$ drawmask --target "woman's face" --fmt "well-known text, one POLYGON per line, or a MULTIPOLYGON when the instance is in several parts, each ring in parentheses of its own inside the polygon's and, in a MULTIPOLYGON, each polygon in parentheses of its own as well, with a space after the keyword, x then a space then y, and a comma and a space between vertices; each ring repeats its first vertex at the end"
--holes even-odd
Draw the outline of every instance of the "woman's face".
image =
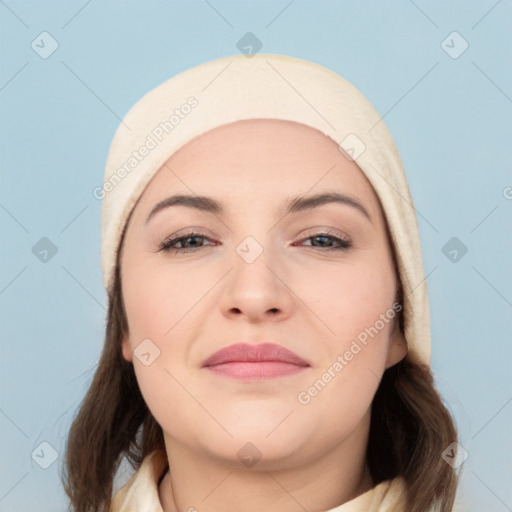
POLYGON ((177 151, 153 178, 134 209, 128 225, 122 251, 121 280, 129 330, 122 342, 123 358, 133 362, 139 385, 148 407, 164 431, 166 442, 179 443, 197 454, 232 465, 245 463, 245 455, 261 458, 258 463, 269 468, 298 465, 325 453, 349 438, 367 435, 371 402, 385 369, 405 357, 406 342, 397 327, 396 277, 382 210, 372 187, 356 163, 347 159, 331 139, 312 128, 292 122, 273 120, 250 120, 224 125, 198 137, 177 151), (237 343, 251 344, 272 343, 290 350, 302 359, 302 365, 279 363, 233 363, 204 367, 205 360, 221 349, 237 343), (319 194, 340 194, 343 202, 303 202, 319 194), (192 196, 188 204, 163 205, 162 201, 174 195, 192 196), (181 241, 166 243, 171 239, 185 236, 181 241), (303 205, 292 207, 297 197, 303 205), (210 198, 197 204, 198 196, 210 198))

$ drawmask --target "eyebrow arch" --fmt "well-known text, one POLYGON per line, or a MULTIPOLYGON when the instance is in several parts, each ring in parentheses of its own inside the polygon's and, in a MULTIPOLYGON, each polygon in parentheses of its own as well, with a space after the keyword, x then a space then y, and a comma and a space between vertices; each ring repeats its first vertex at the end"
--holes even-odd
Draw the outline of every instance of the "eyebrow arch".
MULTIPOLYGON (((306 197, 302 196, 291 198, 285 201, 283 217, 289 214, 305 211, 330 203, 336 203, 350 206, 356 209, 360 212, 372 223, 371 217, 366 208, 355 198, 336 192, 327 192, 306 197)), ((172 206, 183 206, 218 215, 222 215, 224 210, 220 202, 210 197, 204 196, 194 196, 182 194, 176 194, 161 201, 154 206, 146 219, 146 224, 158 212, 172 206)))
POLYGON ((347 195, 336 192, 327 192, 305 197, 306 196, 301 196, 288 200, 285 204, 284 216, 286 215, 311 209, 325 204, 336 203, 350 206, 356 209, 360 212, 372 223, 372 220, 370 215, 365 207, 356 199, 347 195))

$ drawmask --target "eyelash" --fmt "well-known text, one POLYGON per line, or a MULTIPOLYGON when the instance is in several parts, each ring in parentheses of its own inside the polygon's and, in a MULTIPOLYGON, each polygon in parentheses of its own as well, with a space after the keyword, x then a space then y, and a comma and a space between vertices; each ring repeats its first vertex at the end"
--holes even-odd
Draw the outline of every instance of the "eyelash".
MULTIPOLYGON (((168 238, 159 244, 159 250, 166 252, 174 252, 174 254, 181 253, 189 253, 194 252, 204 246, 202 246, 190 249, 176 248, 172 248, 173 245, 189 238, 201 238, 210 240, 209 237, 197 232, 192 232, 173 238, 168 238)), ((321 237, 327 238, 338 243, 340 247, 329 247, 325 248, 319 247, 315 247, 323 252, 330 251, 346 251, 352 247, 352 241, 349 239, 343 239, 336 236, 327 231, 325 232, 319 233, 310 236, 303 240, 304 241, 321 237)))

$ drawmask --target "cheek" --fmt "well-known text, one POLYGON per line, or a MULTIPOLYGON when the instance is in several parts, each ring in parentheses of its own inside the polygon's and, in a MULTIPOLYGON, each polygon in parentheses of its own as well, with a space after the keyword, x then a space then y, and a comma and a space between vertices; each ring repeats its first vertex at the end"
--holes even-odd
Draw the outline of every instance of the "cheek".
POLYGON ((141 264, 139 273, 130 275, 123 284, 123 294, 128 322, 129 331, 134 341, 142 336, 157 340, 164 344, 175 335, 176 331, 194 317, 194 306, 206 293, 211 286, 205 276, 195 272, 178 271, 158 265, 146 269, 141 264))
MULTIPOLYGON (((149 265, 127 260, 132 268, 138 268, 137 272, 127 272, 123 277, 123 295, 128 323, 129 341, 133 354, 133 364, 139 386, 145 401, 159 423, 168 425, 173 411, 190 409, 190 397, 179 384, 190 378, 188 360, 190 340, 194 339, 194 329, 204 321, 204 308, 207 303, 205 295, 212 284, 208 284, 208 277, 204 273, 176 271, 169 266, 161 265, 149 265), (150 352, 150 356, 140 357, 142 354, 150 352), (169 402, 169 396, 173 396, 171 408, 169 402)), ((210 279, 214 285, 216 280, 210 279)))
POLYGON ((196 277, 181 273, 172 273, 162 268, 151 268, 139 266, 141 270, 135 275, 130 275, 123 284, 123 296, 125 303, 131 347, 134 352, 133 363, 138 384, 145 402, 158 423, 165 426, 180 438, 187 438, 187 428, 192 421, 192 416, 200 414, 191 406, 191 398, 181 385, 188 380, 187 356, 190 322, 198 324, 201 308, 192 307, 205 292, 204 288, 196 277), (141 341, 150 339, 150 343, 146 342, 150 356, 150 364, 138 355, 143 351, 137 348, 141 341), (179 411, 180 421, 174 419, 179 411))
POLYGON ((315 374, 317 380, 311 383, 313 387, 305 399, 312 398, 318 408, 333 406, 332 413, 343 415, 349 410, 357 416, 368 407, 376 390, 386 363, 390 334, 397 314, 393 308, 395 292, 395 277, 393 265, 384 259, 381 264, 357 263, 338 267, 332 272, 319 275, 313 274, 304 274, 301 290, 309 290, 306 301, 329 329, 323 329, 325 335, 322 339, 323 357, 315 374))
POLYGON ((395 277, 393 267, 383 258, 382 264, 371 264, 367 262, 339 265, 331 271, 302 273, 300 288, 301 293, 305 300, 331 330, 331 334, 338 339, 345 340, 356 336, 359 332, 372 325, 392 306, 395 292, 395 277))
POLYGON ((394 294, 394 275, 391 271, 387 274, 377 267, 367 266, 360 270, 354 266, 330 276, 319 278, 310 295, 313 304, 312 308, 333 333, 324 328, 325 335, 321 338, 322 357, 313 376, 297 395, 297 401, 305 417, 329 418, 329 422, 317 425, 318 435, 327 440, 348 435, 362 420, 368 412, 385 368, 390 335, 396 312, 392 309, 394 294), (335 430, 331 425, 337 425, 335 430))

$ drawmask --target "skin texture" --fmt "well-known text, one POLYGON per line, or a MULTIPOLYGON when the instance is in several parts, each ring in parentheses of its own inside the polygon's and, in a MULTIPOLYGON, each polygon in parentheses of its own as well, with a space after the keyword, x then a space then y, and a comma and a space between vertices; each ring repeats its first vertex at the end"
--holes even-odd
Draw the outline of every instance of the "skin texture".
POLYGON ((386 323, 350 361, 305 405, 298 400, 299 393, 306 391, 349 349, 354 339, 394 305, 397 284, 390 243, 380 202, 362 170, 339 151, 336 143, 315 129, 287 120, 248 120, 222 126, 201 135, 178 150, 156 174, 140 198, 129 221, 121 255, 121 278, 129 331, 122 342, 123 358, 133 362, 139 385, 150 410, 163 429, 170 469, 158 488, 164 512, 188 511, 191 506, 202 512, 224 511, 319 511, 334 508, 373 487, 365 462, 371 403, 384 370, 406 356, 407 343, 393 320, 386 323), (201 365, 206 358, 222 348, 237 342, 279 344, 297 353, 311 365, 305 370, 290 376, 247 382, 216 375, 201 365), (283 204, 288 198, 335 191, 357 199, 369 213, 371 221, 353 206, 333 203, 282 216, 283 204), (225 213, 218 215, 179 205, 160 210, 146 224, 146 219, 155 204, 176 193, 210 196, 223 203, 225 213), (244 260, 235 249, 249 235, 264 249, 252 264, 244 260), (147 367, 133 353, 145 338, 159 348, 161 354, 147 367), (159 250, 159 244, 173 235, 186 235, 188 228, 203 235, 174 244, 188 253, 159 250), (339 243, 321 237, 327 228, 333 236, 353 241, 347 250, 331 250, 339 243), (239 460, 238 451, 262 456, 251 468, 239 460))

